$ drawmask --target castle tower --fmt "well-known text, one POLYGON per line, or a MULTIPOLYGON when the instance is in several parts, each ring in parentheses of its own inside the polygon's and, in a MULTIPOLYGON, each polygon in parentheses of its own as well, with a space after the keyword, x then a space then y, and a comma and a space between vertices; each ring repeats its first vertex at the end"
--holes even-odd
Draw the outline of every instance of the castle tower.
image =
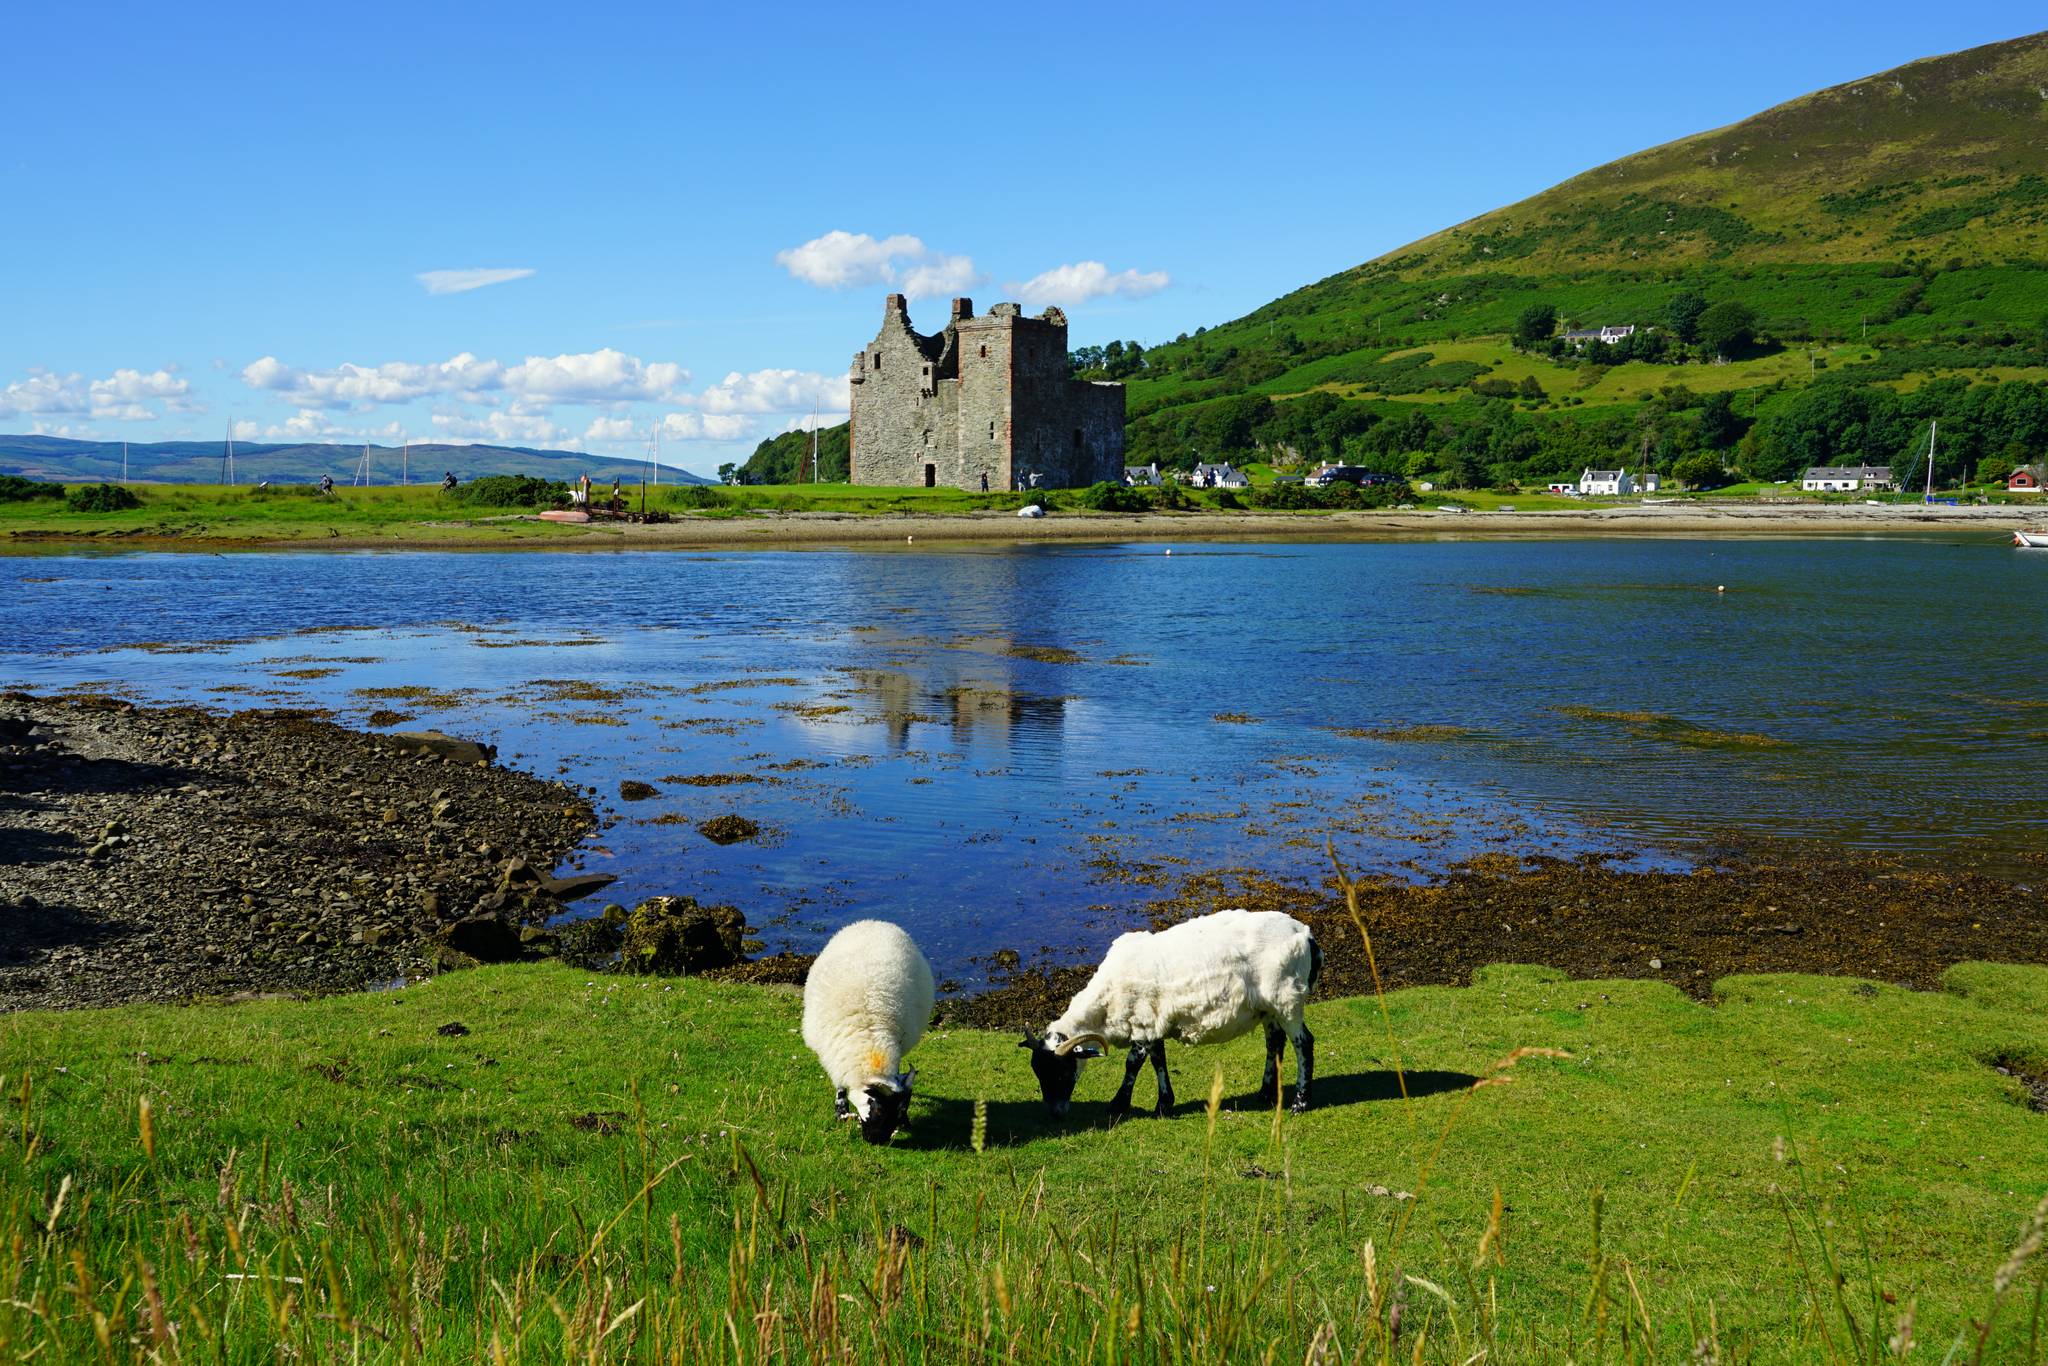
POLYGON ((997 304, 987 316, 975 317, 971 299, 954 299, 946 328, 935 336, 920 335, 911 325, 903 295, 890 294, 878 337, 852 359, 851 461, 853 483, 884 486, 986 488, 1073 487, 1122 479, 1124 400, 1122 385, 1075 381, 1069 376, 1066 318, 1056 307, 1033 319, 1014 303, 997 304))

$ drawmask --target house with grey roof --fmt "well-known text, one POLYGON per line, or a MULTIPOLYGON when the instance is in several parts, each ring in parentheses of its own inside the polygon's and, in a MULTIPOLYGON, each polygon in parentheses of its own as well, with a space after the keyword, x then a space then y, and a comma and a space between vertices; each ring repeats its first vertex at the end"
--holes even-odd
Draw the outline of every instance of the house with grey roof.
POLYGON ((1212 488, 1239 489, 1249 487, 1249 477, 1226 462, 1222 463, 1201 463, 1196 466, 1189 479, 1191 485, 1198 488, 1212 488))
POLYGON ((1893 473, 1890 466, 1873 466, 1868 464, 1855 466, 1819 466, 1806 468, 1802 476, 1801 485, 1802 491, 1833 492, 1888 489, 1893 488, 1893 473))

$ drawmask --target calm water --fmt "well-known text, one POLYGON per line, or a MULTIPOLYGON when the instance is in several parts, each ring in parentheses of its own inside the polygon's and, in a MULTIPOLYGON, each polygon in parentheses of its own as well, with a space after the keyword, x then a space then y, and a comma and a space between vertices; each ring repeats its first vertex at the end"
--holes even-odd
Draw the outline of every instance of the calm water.
POLYGON ((1360 865, 1423 876, 1476 853, 1600 850, 1652 865, 1681 863, 1703 843, 1760 836, 1889 850, 1929 859, 2008 856, 2037 847, 2047 813, 2048 556, 2017 554, 1987 535, 1980 540, 1479 542, 1057 547, 721 554, 418 553, 80 556, 0 559, 0 681, 31 688, 119 687, 140 700, 328 707, 357 725, 379 707, 501 745, 501 758, 593 788, 615 817, 580 855, 584 865, 620 873, 617 900, 676 891, 740 904, 775 946, 810 946, 846 919, 881 913, 914 929, 942 975, 973 979, 972 957, 1000 947, 1089 951, 1152 893, 1125 877, 1132 865, 1315 875, 1326 832, 1360 865), (685 823, 731 811, 766 827, 762 842, 718 848, 685 823), (653 782, 658 798, 618 801, 621 778, 653 782), (692 787, 695 775, 750 775, 767 781, 692 787))

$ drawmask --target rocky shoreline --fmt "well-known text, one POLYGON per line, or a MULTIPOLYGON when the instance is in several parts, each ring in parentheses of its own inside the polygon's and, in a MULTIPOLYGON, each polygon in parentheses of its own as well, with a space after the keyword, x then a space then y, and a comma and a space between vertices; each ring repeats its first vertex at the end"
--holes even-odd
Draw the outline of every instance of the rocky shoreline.
POLYGON ((556 947, 541 923, 610 878, 551 875, 597 821, 589 801, 568 787, 494 765, 490 750, 449 737, 376 735, 348 730, 304 712, 270 710, 221 715, 187 707, 147 708, 106 696, 43 698, 13 691, 0 695, 0 1011, 362 989, 485 958, 515 957, 556 947))

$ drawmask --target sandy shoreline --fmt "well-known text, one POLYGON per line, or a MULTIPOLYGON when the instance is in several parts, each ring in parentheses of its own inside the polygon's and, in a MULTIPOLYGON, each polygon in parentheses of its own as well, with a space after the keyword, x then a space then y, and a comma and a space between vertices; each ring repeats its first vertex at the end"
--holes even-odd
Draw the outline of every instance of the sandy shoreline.
MULTIPOLYGON (((32 553, 80 549, 141 550, 309 549, 534 550, 710 549, 984 542, 1025 543, 1275 539, 1313 541, 1583 537, 1799 538, 1909 533, 1963 533, 2004 540, 2014 528, 2048 526, 2048 502, 2040 506, 1945 506, 1830 504, 1678 504, 1674 503, 1532 511, 1350 511, 1327 513, 1226 512, 1122 514, 1057 514, 1030 520, 1003 511, 949 515, 762 512, 741 516, 683 516, 661 525, 596 524, 540 539, 478 536, 478 524, 463 524, 460 535, 435 536, 433 524, 406 524, 403 535, 333 535, 316 541, 209 535, 18 533, 0 541, 0 553, 32 553)), ((516 518, 522 529, 536 518, 516 518)))

